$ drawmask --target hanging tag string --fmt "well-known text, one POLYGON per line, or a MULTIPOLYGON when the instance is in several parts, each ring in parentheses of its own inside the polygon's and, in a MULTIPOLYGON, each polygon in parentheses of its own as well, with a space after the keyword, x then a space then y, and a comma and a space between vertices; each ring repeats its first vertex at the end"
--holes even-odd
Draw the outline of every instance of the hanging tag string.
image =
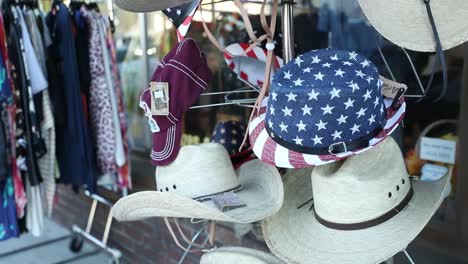
MULTIPOLYGON (((200 252, 207 252, 211 251, 211 248, 209 248, 203 249, 203 246, 201 246, 201 249, 191 250, 190 249, 183 246, 178 239, 175 233, 169 220, 169 218, 165 217, 164 216, 164 221, 168 230, 177 246, 185 252, 191 253, 200 252)), ((194 241, 186 241, 190 244, 188 245, 198 245, 194 243, 194 241)), ((212 236, 210 233, 210 237, 212 236)), ((183 238, 186 239, 186 238, 187 237, 183 238)))
MULTIPOLYGON (((275 33, 276 23, 278 4, 278 0, 273 0, 273 5, 271 15, 270 27, 269 29, 266 20, 265 9, 266 0, 262 3, 261 14, 261 20, 262 26, 267 33, 268 38, 267 49, 268 48, 266 65, 264 77, 264 81, 261 89, 249 118, 249 121, 247 125, 247 132, 249 129, 250 125, 253 118, 260 110, 260 106, 265 96, 269 89, 271 78, 270 79, 274 59, 273 54, 274 49, 273 38, 275 33)), ((247 140, 248 136, 248 132, 245 134, 245 135, 239 150, 240 151, 242 150, 247 140)))

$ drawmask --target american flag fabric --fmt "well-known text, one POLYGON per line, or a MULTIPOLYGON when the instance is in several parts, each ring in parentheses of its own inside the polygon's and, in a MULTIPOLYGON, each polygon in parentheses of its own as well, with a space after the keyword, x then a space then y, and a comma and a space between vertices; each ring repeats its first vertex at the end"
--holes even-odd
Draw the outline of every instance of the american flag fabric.
MULTIPOLYGON (((267 56, 267 50, 260 47, 256 46, 252 49, 246 54, 245 51, 249 48, 251 44, 247 43, 235 43, 226 47, 226 51, 224 55, 225 60, 228 66, 233 72, 237 74, 239 78, 255 86, 260 87, 263 85, 264 79, 267 56)), ((279 56, 274 56, 273 63, 273 67, 277 69, 283 66, 283 61, 279 56)))
POLYGON ((197 0, 179 6, 165 9, 163 12, 175 26, 177 29, 177 34, 179 42, 182 41, 187 33, 193 19, 193 17, 201 2, 201 0, 197 0))
POLYGON ((369 149, 380 142, 393 132, 404 117, 406 106, 402 98, 396 108, 392 107, 393 100, 384 98, 381 91, 382 84, 377 68, 368 60, 357 53, 334 49, 323 49, 309 52, 299 56, 276 72, 271 85, 269 98, 264 101, 262 110, 258 116, 254 118, 249 127, 250 142, 257 157, 270 164, 285 168, 303 168, 321 165, 339 160, 362 152, 369 149), (334 152, 315 154, 315 150, 327 150, 336 145, 343 146, 344 151, 338 153, 334 152), (345 148, 356 142, 365 142, 365 146, 358 148, 345 148))

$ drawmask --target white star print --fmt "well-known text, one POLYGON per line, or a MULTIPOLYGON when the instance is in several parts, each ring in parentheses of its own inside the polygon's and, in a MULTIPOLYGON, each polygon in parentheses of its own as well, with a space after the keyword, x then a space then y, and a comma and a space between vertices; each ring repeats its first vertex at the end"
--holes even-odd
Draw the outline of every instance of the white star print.
POLYGON ((336 98, 340 98, 339 92, 340 94, 341 90, 339 89, 333 88, 331 92, 330 90, 331 99, 334 99, 336 96, 336 98))
POLYGON ((180 9, 176 9, 178 10, 176 11, 177 15, 181 15, 181 10, 180 9))
POLYGON ((370 62, 366 59, 361 63, 360 63, 362 66, 362 68, 368 67, 370 64, 370 62))
POLYGON ((287 131, 288 125, 285 125, 282 121, 280 125, 279 125, 282 133, 284 131, 285 132, 289 132, 287 131))
POLYGON ((331 66, 331 64, 329 63, 326 63, 322 64, 322 67, 325 67, 330 68, 331 66))
POLYGON ((289 116, 293 117, 292 116, 292 109, 289 109, 286 105, 284 109, 282 109, 282 110, 284 114, 284 117, 289 116))
POLYGON ((379 105, 380 101, 378 97, 376 97, 374 103, 374 108, 375 108, 379 105))
POLYGON ((318 63, 321 61, 317 55, 313 57, 312 58, 312 63, 315 63, 313 64, 318 63))
POLYGON ((298 132, 302 131, 306 131, 306 128, 307 124, 304 124, 302 120, 301 119, 300 123, 296 124, 296 125, 298 128, 298 132))
POLYGON ((220 144, 224 144, 225 143, 225 139, 221 139, 220 142, 220 144))
POLYGON ((231 129, 231 133, 234 135, 237 135, 237 131, 233 129, 232 131, 231 129))
POLYGON ((320 71, 318 74, 314 74, 315 80, 319 80, 323 81, 323 77, 325 77, 325 75, 323 75, 320 71))
POLYGON ((301 80, 299 77, 296 81, 293 81, 296 87, 297 86, 302 86, 302 84, 304 81, 305 80, 301 80))
POLYGON ((336 53, 335 55, 330 57, 331 60, 337 61, 338 60, 338 56, 336 53))
POLYGON ((343 69, 339 68, 338 70, 335 70, 335 76, 338 76, 343 77, 343 74, 347 72, 341 70, 343 69))
POLYGON ((343 139, 342 138, 341 136, 342 132, 341 130, 340 132, 335 130, 335 132, 331 135, 333 136, 333 140, 335 140, 339 138, 339 139, 343 139))
POLYGON ((273 123, 270 119, 268 122, 270 128, 273 128, 273 123))
POLYGON ((367 120, 369 121, 369 125, 372 125, 375 121, 375 119, 376 115, 371 115, 371 117, 367 120))
POLYGON ((360 129, 360 125, 354 124, 355 125, 351 128, 349 129, 352 131, 352 135, 354 135, 354 133, 359 132, 360 132, 359 127, 360 129))
POLYGON ((292 93, 292 91, 287 95, 286 95, 288 98, 288 102, 291 101, 296 101, 297 94, 292 93))
POLYGON ((270 115, 275 115, 275 109, 272 105, 270 108, 270 115))
POLYGON ((384 108, 382 104, 381 106, 380 111, 381 115, 384 111, 384 108))
POLYGON ((364 78, 366 75, 360 70, 358 71, 354 71, 356 72, 356 76, 358 76, 362 78, 364 78))
POLYGON ((302 62, 303 62, 302 58, 300 56, 295 59, 295 64, 296 64, 300 67, 302 62))
POLYGON ((350 100, 352 99, 348 98, 348 101, 343 104, 346 106, 345 110, 346 110, 351 107, 354 107, 354 104, 355 100, 350 100))
POLYGON ((343 64, 343 65, 347 66, 351 66, 354 64, 348 61, 344 61, 343 64))
POLYGON ((321 108, 323 111, 323 115, 330 114, 332 114, 332 110, 336 107, 330 107, 327 103, 327 106, 323 108, 321 108))
POLYGON ((233 145, 237 144, 237 140, 236 139, 232 139, 231 142, 232 146, 233 145))
POLYGON ((355 90, 360 90, 360 88, 358 84, 356 83, 352 83, 347 86, 351 88, 352 88, 352 91, 354 94, 355 90))
POLYGON ((308 92, 309 100, 309 101, 314 99, 315 100, 319 101, 318 100, 318 95, 320 95, 320 93, 316 93, 314 89, 312 89, 312 90, 309 94, 308 92))
POLYGON ((291 71, 286 71, 288 72, 284 72, 284 76, 283 79, 291 79, 292 75, 290 72, 291 71))
POLYGON ((171 8, 167 8, 166 10, 167 12, 171 12, 171 8))
POLYGON ((304 115, 311 115, 311 112, 309 112, 313 109, 311 107, 310 109, 307 105, 307 104, 302 108, 303 114, 304 115))
POLYGON ((348 53, 350 57, 350 59, 355 60, 357 60, 357 55, 359 55, 355 52, 353 51, 348 53))
POLYGON ((326 125, 329 123, 324 123, 321 119, 320 122, 316 124, 314 124, 318 127, 318 131, 323 130, 321 129, 326 129, 326 125))
POLYGON ((294 140, 296 145, 301 145, 302 146, 303 145, 302 141, 304 140, 302 139, 300 139, 297 135, 295 139, 292 140, 294 140))
POLYGON ((369 76, 366 80, 369 84, 370 84, 372 80, 373 80, 375 79, 369 76))
POLYGON ((316 135, 314 139, 311 139, 314 141, 314 145, 321 144, 322 144, 322 141, 323 137, 318 137, 318 135, 316 135))
POLYGON ((367 109, 368 108, 362 108, 357 112, 355 113, 359 116, 356 118, 359 118, 364 115, 365 115, 365 113, 367 109))
POLYGON ((370 90, 366 90, 366 92, 364 96, 363 94, 364 99, 364 103, 365 102, 372 97, 371 96, 372 91, 370 90))
POLYGON ((272 99, 273 101, 277 101, 277 95, 274 91, 271 93, 272 99))
POLYGON ((305 72, 310 73, 311 72, 311 68, 309 67, 303 69, 303 73, 307 73, 305 72))
POLYGON ((347 122, 347 120, 348 116, 341 115, 340 118, 337 119, 337 120, 339 123, 339 125, 344 123, 345 125, 347 122))

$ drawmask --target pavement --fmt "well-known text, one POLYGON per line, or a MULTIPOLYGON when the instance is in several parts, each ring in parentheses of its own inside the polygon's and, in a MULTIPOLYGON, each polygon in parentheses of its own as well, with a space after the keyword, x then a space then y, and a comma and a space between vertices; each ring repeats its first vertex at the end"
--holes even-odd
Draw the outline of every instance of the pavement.
POLYGON ((71 240, 71 231, 53 222, 53 221, 46 218, 44 234, 40 237, 34 237, 29 234, 24 235, 17 239, 12 239, 0 242, 0 264, 69 264, 101 264, 112 263, 112 258, 106 253, 101 251, 92 244, 88 242, 84 242, 83 246, 80 252, 74 253, 69 249, 71 240), (42 245, 39 247, 33 247, 36 245, 42 245), (48 242, 50 244, 40 244, 48 242))

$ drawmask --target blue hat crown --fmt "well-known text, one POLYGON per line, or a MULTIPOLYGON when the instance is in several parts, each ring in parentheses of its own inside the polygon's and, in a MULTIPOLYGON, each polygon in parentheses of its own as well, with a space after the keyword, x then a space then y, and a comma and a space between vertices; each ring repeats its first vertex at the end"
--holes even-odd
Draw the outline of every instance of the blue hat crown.
POLYGON ((381 90, 382 82, 379 78, 378 70, 373 63, 357 53, 334 49, 323 49, 309 52, 301 55, 278 70, 275 74, 272 81, 266 116, 266 128, 271 137, 279 144, 289 149, 308 154, 335 154, 358 148, 380 133, 386 122, 386 109, 381 90))

